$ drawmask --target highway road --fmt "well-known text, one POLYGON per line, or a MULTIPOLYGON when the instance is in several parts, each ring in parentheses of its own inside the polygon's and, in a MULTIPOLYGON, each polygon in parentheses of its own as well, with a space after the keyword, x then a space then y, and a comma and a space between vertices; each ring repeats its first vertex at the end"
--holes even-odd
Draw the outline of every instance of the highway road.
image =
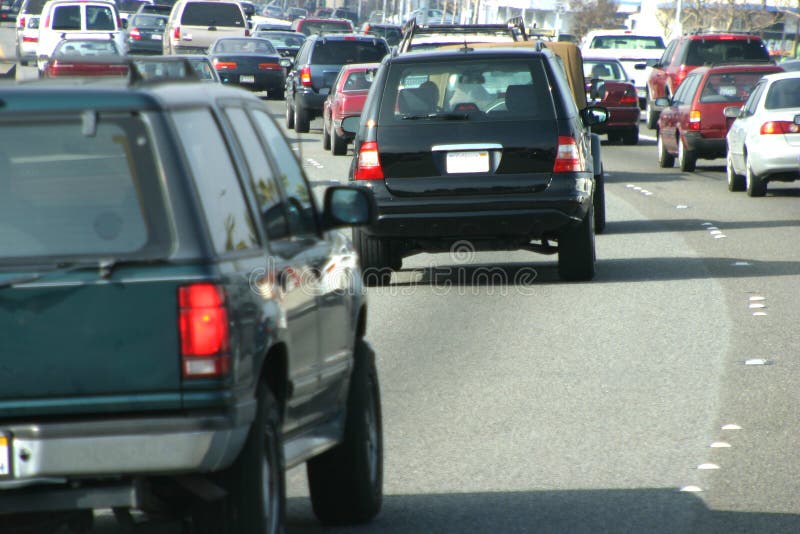
MULTIPOLYGON (((696 173, 657 168, 654 132, 642 127, 642 140, 636 147, 603 144, 608 221, 606 233, 597 238, 597 277, 590 283, 563 283, 558 280, 555 257, 528 252, 424 254, 407 258, 389 287, 369 289, 368 338, 376 348, 382 392, 385 440, 385 497, 382 514, 370 525, 325 532, 386 533, 540 532, 545 533, 800 533, 800 416, 800 372, 797 329, 800 324, 800 184, 771 184, 765 199, 727 192, 723 160, 699 161, 696 173)), ((351 157, 335 157, 322 150, 319 120, 308 134, 288 134, 312 182, 345 181, 351 157)), ((288 533, 322 532, 311 511, 303 467, 288 472, 288 533)), ((100 514, 94 533, 119 532, 109 514, 100 514)), ((11 30, 0 29, 1 50, 14 50, 11 30)), ((283 102, 268 102, 271 111, 282 124, 283 102)), ((178 532, 175 526, 147 527, 146 532, 178 532)))

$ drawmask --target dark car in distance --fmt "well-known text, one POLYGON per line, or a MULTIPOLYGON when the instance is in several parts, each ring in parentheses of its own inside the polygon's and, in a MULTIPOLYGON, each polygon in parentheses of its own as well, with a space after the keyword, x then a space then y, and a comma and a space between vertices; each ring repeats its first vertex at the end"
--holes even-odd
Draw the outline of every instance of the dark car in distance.
POLYGON ((209 56, 223 83, 236 85, 254 91, 268 91, 268 98, 282 99, 284 94, 285 78, 285 71, 281 56, 270 42, 266 39, 254 37, 224 37, 216 40, 209 50, 209 56))
POLYGON ((151 54, 160 55, 163 51, 163 35, 168 16, 153 14, 143 14, 136 14, 129 18, 125 32, 128 49, 128 54, 151 54))
POLYGON ((609 113, 607 122, 594 126, 591 131, 600 134, 607 134, 610 142, 621 142, 627 145, 637 145, 639 137, 639 124, 640 114, 639 103, 635 85, 631 82, 621 62, 615 59, 599 58, 589 58, 584 57, 583 61, 585 78, 587 82, 587 96, 595 103, 606 108, 609 113))

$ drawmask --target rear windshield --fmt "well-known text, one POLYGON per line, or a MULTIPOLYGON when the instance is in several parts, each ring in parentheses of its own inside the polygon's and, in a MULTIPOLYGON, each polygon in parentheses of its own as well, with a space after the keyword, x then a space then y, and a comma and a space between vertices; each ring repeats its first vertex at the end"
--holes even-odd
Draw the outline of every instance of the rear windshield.
POLYGON ((605 49, 665 49, 663 40, 657 36, 650 37, 636 36, 597 36, 593 38, 590 48, 605 49))
POLYGON ((80 5, 67 5, 65 6, 58 6, 54 9, 52 27, 53 30, 81 30, 81 20, 80 5))
POLYGON ((115 15, 110 8, 103 6, 96 6, 88 5, 86 8, 87 30, 110 30, 112 31, 116 29, 115 15))
POLYGON ((707 79, 702 91, 700 99, 701 103, 731 103, 745 102, 758 81, 765 73, 743 72, 736 73, 731 73, 711 74, 707 79))
POLYGON ((374 71, 354 71, 349 73, 343 85, 343 91, 355 91, 368 90, 370 87, 374 77, 374 71))
POLYGON ((316 42, 311 59, 313 64, 324 65, 339 65, 355 63, 374 63, 379 62, 389 51, 385 42, 379 40, 376 45, 371 41, 321 41, 316 42))
POLYGON ((169 247, 169 237, 151 139, 142 119, 128 115, 101 115, 96 121, 96 133, 86 129, 80 117, 57 119, 0 122, 0 258, 41 257, 163 257, 169 247))
POLYGON ((771 109, 800 108, 800 78, 791 78, 774 82, 770 88, 765 101, 765 109, 771 109))
POLYGON ((203 26, 208 27, 213 26, 236 27, 240 27, 244 28, 244 22, 241 10, 237 4, 225 3, 202 2, 200 3, 187 3, 183 12, 181 19, 181 24, 189 26, 203 26))
POLYGON ((555 119, 555 111, 544 67, 540 61, 502 60, 472 60, 414 64, 410 65, 394 64, 390 71, 382 102, 380 122, 396 122, 408 120, 480 120, 555 119))
POLYGON ((216 54, 224 53, 231 54, 247 54, 270 55, 277 55, 277 52, 273 46, 268 40, 257 38, 244 38, 240 39, 220 39, 214 44, 212 52, 216 54))
POLYGON ((328 33, 337 32, 350 32, 353 30, 351 23, 344 21, 326 21, 322 22, 304 22, 299 25, 298 31, 308 36, 314 34, 318 34, 322 32, 328 33))
POLYGON ((163 5, 147 5, 142 8, 141 13, 152 13, 156 14, 169 15, 171 12, 172 7, 163 5))
POLYGON ((133 18, 129 23, 130 26, 135 26, 141 28, 152 28, 162 30, 165 28, 168 19, 164 16, 153 14, 140 14, 133 17, 133 18))
POLYGON ((29 14, 37 14, 35 15, 41 14, 43 7, 47 0, 28 0, 26 4, 23 7, 25 12, 29 14))
POLYGON ((693 66, 709 65, 723 63, 734 63, 746 61, 753 61, 766 62, 770 60, 769 53, 761 40, 753 39, 719 40, 704 40, 698 39, 689 41, 689 48, 685 62, 686 65, 693 66))
POLYGON ((615 61, 591 60, 584 60, 583 66, 585 78, 595 79, 600 79, 606 81, 613 81, 624 82, 629 81, 620 63, 615 61))
POLYGON ((108 40, 65 40, 60 42, 54 52, 54 57, 85 57, 90 58, 96 56, 119 56, 120 53, 114 41, 108 40))
POLYGON ((395 28, 389 28, 371 27, 367 33, 368 34, 373 35, 385 38, 388 44, 391 46, 398 45, 402 37, 402 33, 399 29, 395 28))

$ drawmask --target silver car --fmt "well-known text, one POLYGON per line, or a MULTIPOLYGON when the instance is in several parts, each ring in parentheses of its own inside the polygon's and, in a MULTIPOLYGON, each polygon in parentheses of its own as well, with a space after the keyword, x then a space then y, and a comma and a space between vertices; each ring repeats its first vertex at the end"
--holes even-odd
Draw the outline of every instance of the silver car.
POLYGON ((800 179, 800 71, 765 75, 755 86, 743 107, 729 107, 724 110, 726 116, 735 120, 727 135, 727 171, 728 187, 730 191, 746 190, 749 196, 764 196, 769 181, 780 181, 789 182, 800 179))

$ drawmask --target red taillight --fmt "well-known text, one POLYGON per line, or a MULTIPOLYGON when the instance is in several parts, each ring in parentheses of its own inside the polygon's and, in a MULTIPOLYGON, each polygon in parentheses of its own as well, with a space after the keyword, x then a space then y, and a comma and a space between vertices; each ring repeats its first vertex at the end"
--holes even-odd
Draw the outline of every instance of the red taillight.
POLYGON ((227 374, 230 364, 228 322, 223 293, 220 287, 210 283, 198 283, 178 288, 179 318, 179 328, 183 374, 185 378, 217 376, 227 374))
POLYGON ((180 26, 176 26, 174 29, 173 34, 173 38, 176 40, 180 40, 181 36, 180 26))
POLYGON ((117 28, 122 28, 122 21, 120 17, 118 15, 116 19, 117 23, 117 28))
POLYGON ((45 25, 44 26, 45 28, 49 28, 50 24, 50 15, 48 15, 45 21, 45 25))
POLYGON ((235 70, 238 66, 236 62, 231 62, 219 61, 215 59, 213 62, 214 67, 218 70, 235 70))
POLYGON ((23 42, 26 43, 37 43, 38 41, 38 36, 23 36, 23 42))
POLYGON ((249 37, 251 34, 249 29, 246 29, 244 30, 245 34, 244 32, 245 37, 249 37))
POLYGON ((689 130, 701 130, 701 114, 699 110, 691 110, 689 113, 688 123, 689 121, 689 130))
POLYGON ((673 87, 673 94, 675 90, 676 91, 689 72, 686 65, 681 65, 676 75, 675 80, 675 84, 673 87))
POLYGON ((311 73, 310 66, 306 65, 301 68, 300 75, 300 80, 302 85, 307 87, 311 87, 312 85, 311 73))
POLYGON ((620 100, 621 105, 638 105, 638 99, 637 95, 635 91, 629 88, 624 93, 620 100))
POLYGON ((364 34, 368 34, 370 30, 371 26, 368 24, 364 27, 364 34))
POLYGON ((24 29, 25 27, 26 20, 25 17, 20 17, 17 22, 17 27, 20 29, 24 29))
POLYGON ((554 173, 579 172, 585 171, 585 161, 577 144, 574 138, 569 136, 558 136, 558 147, 553 170, 554 173))
POLYGON ((258 65, 258 69, 261 70, 273 71, 282 70, 282 67, 277 63, 259 63, 258 65))
POLYGON ((761 126, 760 131, 760 135, 785 134, 795 134, 800 133, 800 125, 794 123, 789 121, 768 121, 761 126))
POLYGON ((384 176, 380 161, 377 142, 372 141, 361 142, 357 159, 357 165, 355 173, 355 180, 383 180, 384 176))
POLYGON ((141 36, 140 32, 138 28, 134 28, 129 31, 129 37, 134 40, 141 40, 141 36))

